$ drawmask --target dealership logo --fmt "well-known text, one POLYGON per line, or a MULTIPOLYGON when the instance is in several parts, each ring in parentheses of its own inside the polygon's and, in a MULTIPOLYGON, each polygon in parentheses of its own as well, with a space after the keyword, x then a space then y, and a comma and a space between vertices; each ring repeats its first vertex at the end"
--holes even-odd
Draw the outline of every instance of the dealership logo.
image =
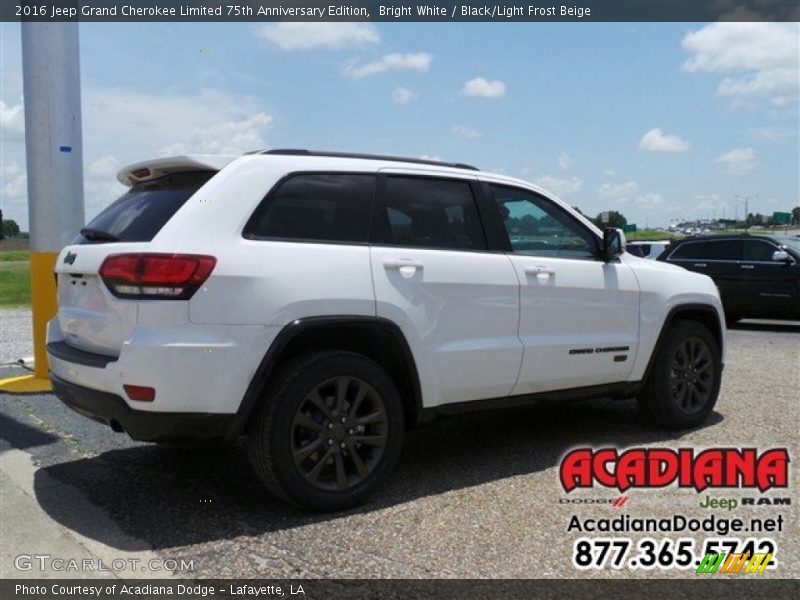
POLYGON ((670 449, 666 448, 632 448, 621 453, 615 448, 604 448, 596 450, 589 448, 580 448, 571 451, 563 458, 560 467, 560 480, 563 488, 568 493, 577 488, 590 488, 596 485, 618 489, 621 493, 631 488, 662 488, 674 483, 683 488, 694 488, 698 493, 708 488, 756 488, 763 492, 773 488, 786 488, 788 484, 788 466, 790 461, 787 449, 783 448, 770 449, 760 453, 754 448, 710 448, 697 453, 691 448, 670 449))
POLYGON ((69 251, 68 252, 64 258, 63 261, 64 264, 72 265, 75 261, 77 254, 69 251))

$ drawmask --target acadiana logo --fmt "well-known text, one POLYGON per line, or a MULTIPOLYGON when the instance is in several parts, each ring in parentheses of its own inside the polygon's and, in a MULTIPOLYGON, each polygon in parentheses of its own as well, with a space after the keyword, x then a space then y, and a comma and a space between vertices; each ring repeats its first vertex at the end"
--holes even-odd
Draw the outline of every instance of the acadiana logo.
POLYGON ((763 492, 773 488, 786 488, 788 484, 788 467, 790 459, 786 448, 773 448, 760 453, 754 448, 710 448, 697 453, 691 448, 670 449, 666 448, 632 448, 621 453, 615 448, 604 448, 596 450, 589 448, 578 448, 567 453, 560 463, 560 480, 563 488, 568 493, 577 488, 591 488, 596 484, 623 492, 631 488, 663 488, 674 483, 683 488, 694 488, 698 493, 708 488, 756 488, 763 492))

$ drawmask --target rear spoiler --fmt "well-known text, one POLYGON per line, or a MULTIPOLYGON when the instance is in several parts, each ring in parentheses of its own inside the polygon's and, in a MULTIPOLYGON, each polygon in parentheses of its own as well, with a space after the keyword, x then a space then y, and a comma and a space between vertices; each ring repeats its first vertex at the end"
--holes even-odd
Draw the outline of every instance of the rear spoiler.
POLYGON ((218 171, 238 157, 237 155, 182 155, 149 160, 126 166, 117 173, 117 178, 122 184, 130 187, 141 182, 157 178, 172 173, 192 171, 218 171))

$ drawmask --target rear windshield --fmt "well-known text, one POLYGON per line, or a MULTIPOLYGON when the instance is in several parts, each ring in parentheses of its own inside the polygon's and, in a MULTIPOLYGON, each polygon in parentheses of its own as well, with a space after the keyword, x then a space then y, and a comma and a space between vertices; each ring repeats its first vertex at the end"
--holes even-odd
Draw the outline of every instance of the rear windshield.
POLYGON ((125 242, 146 242, 151 240, 187 200, 206 182, 216 173, 213 172, 194 172, 169 175, 136 185, 106 208, 84 227, 73 243, 84 244, 120 241, 125 242))

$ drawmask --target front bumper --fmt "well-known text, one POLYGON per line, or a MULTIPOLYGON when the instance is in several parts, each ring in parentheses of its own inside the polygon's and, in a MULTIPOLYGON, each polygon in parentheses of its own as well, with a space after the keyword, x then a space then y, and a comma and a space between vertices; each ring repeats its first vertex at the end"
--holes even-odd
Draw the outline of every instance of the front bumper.
POLYGON ((50 372, 50 376, 55 395, 69 407, 82 415, 111 427, 116 431, 125 431, 133 440, 151 442, 186 441, 206 441, 231 437, 235 429, 235 414, 193 413, 176 413, 141 411, 131 408, 120 396, 71 383, 50 372))

